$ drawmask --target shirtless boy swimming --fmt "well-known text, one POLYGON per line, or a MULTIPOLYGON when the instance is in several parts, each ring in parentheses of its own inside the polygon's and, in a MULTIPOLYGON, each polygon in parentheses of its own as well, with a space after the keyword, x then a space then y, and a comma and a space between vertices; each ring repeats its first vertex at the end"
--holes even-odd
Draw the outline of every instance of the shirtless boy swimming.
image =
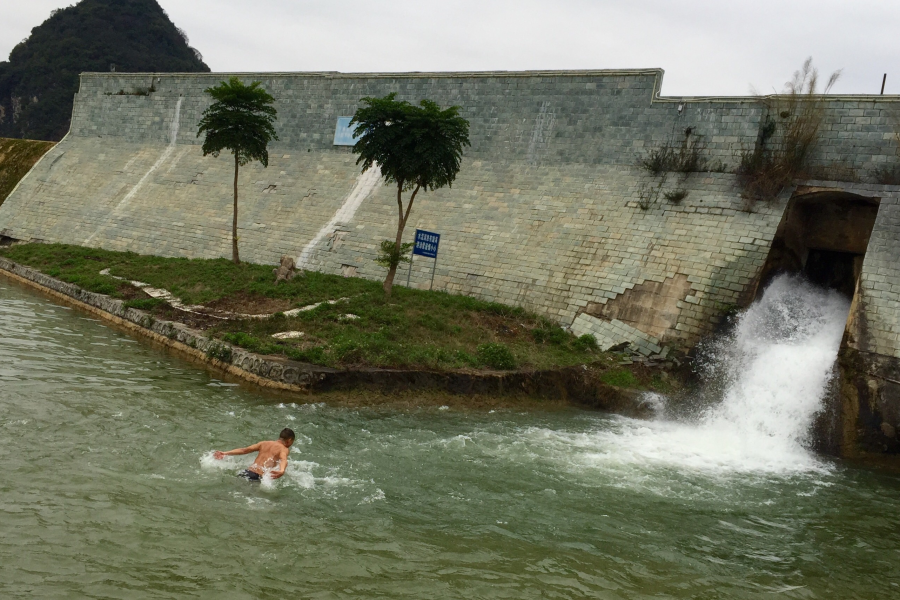
POLYGON ((278 441, 263 441, 247 447, 231 450, 226 452, 215 451, 212 456, 218 460, 226 456, 243 455, 255 452, 259 452, 251 466, 240 474, 251 481, 259 481, 267 473, 274 479, 283 476, 287 467, 287 458, 295 438, 294 432, 290 428, 286 428, 281 431, 278 441))

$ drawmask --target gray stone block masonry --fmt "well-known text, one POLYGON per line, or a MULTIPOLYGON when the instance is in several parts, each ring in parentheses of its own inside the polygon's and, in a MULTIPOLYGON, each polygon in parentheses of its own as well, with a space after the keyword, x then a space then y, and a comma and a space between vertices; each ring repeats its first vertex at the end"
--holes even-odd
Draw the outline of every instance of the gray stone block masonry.
MULTIPOLYGON (((638 205, 659 183, 636 165, 649 150, 679 137, 688 126, 702 140, 707 161, 733 171, 739 152, 754 147, 768 107, 756 98, 660 98, 661 70, 622 71, 375 74, 302 73, 288 74, 237 74, 248 81, 259 80, 277 98, 279 142, 272 147, 270 168, 246 167, 241 174, 240 250, 247 260, 275 264, 282 254, 297 256, 311 243, 306 267, 378 279, 384 273, 373 261, 379 241, 390 237, 396 221, 392 189, 362 181, 349 148, 331 144, 337 117, 352 115, 363 96, 395 92, 411 102, 427 97, 443 105, 457 104, 471 124, 472 144, 454 187, 420 196, 407 234, 423 227, 443 234, 434 287, 528 308, 569 326, 590 309, 628 297, 624 292, 655 283, 666 289, 649 313, 671 315, 662 330, 639 320, 619 323, 588 314, 599 337, 636 328, 649 346, 688 347, 714 326, 724 308, 749 301, 790 193, 746 214, 734 176, 726 172, 667 176, 647 211, 638 205), (689 192, 680 205, 667 202, 661 194, 677 187, 689 192), (357 210, 339 212, 356 190, 357 210), (686 278, 686 286, 667 286, 675 278, 686 278)), ((209 100, 202 91, 230 74, 109 74, 83 74, 69 135, 41 161, 0 208, 0 234, 19 239, 39 239, 174 256, 213 257, 229 256, 232 172, 229 158, 202 157, 195 127, 209 100), (156 91, 147 96, 128 95, 152 84, 156 91)), ((897 161, 897 97, 831 97, 814 163, 867 177, 897 161)), ((870 342, 879 354, 900 358, 900 279, 897 274, 897 187, 867 186, 866 193, 881 198, 880 212, 860 281, 868 306, 870 342)), ((428 285, 431 265, 421 259, 412 273, 413 285, 428 285)))

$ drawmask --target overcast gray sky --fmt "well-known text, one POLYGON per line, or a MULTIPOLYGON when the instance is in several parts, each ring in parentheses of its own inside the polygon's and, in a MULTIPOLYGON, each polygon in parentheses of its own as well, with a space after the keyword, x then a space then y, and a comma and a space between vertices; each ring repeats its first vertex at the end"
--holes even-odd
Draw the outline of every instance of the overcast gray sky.
MULTIPOLYGON (((879 93, 883 73, 888 73, 886 93, 900 93, 900 1, 896 0, 539 0, 159 0, 177 26, 184 29, 213 71, 404 71, 665 68, 663 95, 746 95, 752 86, 764 93, 778 90, 809 55, 823 74, 844 69, 834 93, 879 93)), ((73 0, 0 0, 0 56, 4 57, 55 9, 72 4, 73 0)))

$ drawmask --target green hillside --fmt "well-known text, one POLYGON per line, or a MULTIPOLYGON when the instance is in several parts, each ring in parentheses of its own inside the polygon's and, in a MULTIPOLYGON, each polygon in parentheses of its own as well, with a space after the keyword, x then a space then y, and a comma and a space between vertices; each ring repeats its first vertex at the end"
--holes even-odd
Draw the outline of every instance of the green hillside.
POLYGON ((198 52, 189 46, 186 35, 175 26, 156 0, 83 0, 75 5, 54 11, 44 23, 33 29, 30 36, 11 51, 8 62, 0 62, 0 137, 26 138, 58 141, 68 131, 74 95, 78 88, 79 74, 83 72, 108 72, 113 64, 118 72, 206 72, 210 70, 198 52))
POLYGON ((0 138, 0 203, 1 205, 17 184, 28 172, 41 156, 54 146, 55 143, 30 140, 0 138))

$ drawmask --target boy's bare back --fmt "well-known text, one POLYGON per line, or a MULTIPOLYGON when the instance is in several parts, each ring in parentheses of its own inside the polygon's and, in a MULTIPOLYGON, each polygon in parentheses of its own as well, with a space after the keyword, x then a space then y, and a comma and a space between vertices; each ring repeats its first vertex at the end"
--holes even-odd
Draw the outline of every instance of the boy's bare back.
POLYGON ((273 469, 277 466, 282 463, 286 464, 287 458, 290 450, 278 441, 262 441, 255 445, 258 447, 258 455, 249 469, 260 474, 273 469))
POLYGON ((213 455, 215 459, 221 459, 227 456, 248 454, 254 452, 258 453, 253 463, 246 471, 256 474, 252 477, 262 476, 268 473, 272 478, 277 479, 283 475, 287 467, 287 460, 291 446, 294 442, 295 436, 293 431, 287 428, 282 431, 278 440, 272 441, 262 441, 250 446, 225 452, 215 451, 213 455))

